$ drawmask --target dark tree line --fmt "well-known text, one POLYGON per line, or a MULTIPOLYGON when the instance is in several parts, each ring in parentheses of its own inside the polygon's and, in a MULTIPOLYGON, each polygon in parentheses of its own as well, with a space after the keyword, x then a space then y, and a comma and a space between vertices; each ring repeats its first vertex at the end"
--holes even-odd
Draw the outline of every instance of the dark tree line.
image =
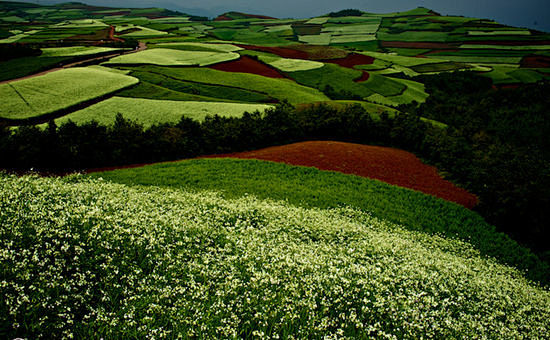
POLYGON ((540 84, 507 90, 494 90, 489 81, 469 73, 459 73, 452 75, 445 74, 421 78, 431 95, 426 103, 419 106, 402 106, 403 113, 390 117, 386 114, 375 120, 358 104, 339 108, 320 104, 298 110, 285 102, 264 113, 246 113, 241 118, 213 116, 199 122, 184 117, 177 123, 156 125, 146 128, 119 115, 113 125, 106 126, 93 122, 80 125, 70 122, 57 126, 51 121, 46 129, 29 126, 12 129, 0 126, 0 168, 26 172, 31 168, 38 171, 58 173, 84 169, 179 159, 209 154, 243 151, 307 140, 336 140, 367 144, 394 146, 413 152, 447 173, 449 178, 478 195, 481 203, 476 209, 491 223, 531 248, 548 261, 548 223, 550 216, 550 142, 548 138, 550 131, 549 102, 550 84, 540 84), (423 121, 420 116, 435 119, 450 125, 445 130, 423 121))

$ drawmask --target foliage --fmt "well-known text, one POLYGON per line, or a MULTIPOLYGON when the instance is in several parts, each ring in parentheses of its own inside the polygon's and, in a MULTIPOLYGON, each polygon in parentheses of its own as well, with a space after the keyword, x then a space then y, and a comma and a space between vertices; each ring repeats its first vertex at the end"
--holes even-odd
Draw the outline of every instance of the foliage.
POLYGON ((355 16, 359 16, 363 15, 363 12, 359 10, 355 9, 344 9, 346 10, 341 10, 337 12, 333 12, 329 13, 329 16, 332 17, 338 17, 355 16))

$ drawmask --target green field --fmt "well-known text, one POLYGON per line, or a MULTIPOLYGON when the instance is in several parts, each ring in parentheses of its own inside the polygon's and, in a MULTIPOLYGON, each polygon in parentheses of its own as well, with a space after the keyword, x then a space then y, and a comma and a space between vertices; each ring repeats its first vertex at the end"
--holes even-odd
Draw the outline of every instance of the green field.
POLYGON ((164 48, 177 48, 175 49, 182 48, 200 48, 206 50, 210 50, 220 52, 236 52, 244 49, 242 48, 231 44, 215 43, 208 43, 186 42, 175 42, 173 43, 160 43, 155 45, 155 47, 164 48))
POLYGON ((204 120, 206 116, 240 117, 246 111, 251 112, 258 111, 262 112, 271 107, 270 105, 215 102, 208 102, 202 101, 198 102, 188 101, 157 100, 136 98, 114 97, 57 119, 56 122, 58 125, 70 120, 78 124, 89 122, 93 120, 105 125, 109 125, 114 122, 117 114, 121 114, 127 119, 138 122, 146 127, 156 124, 167 123, 177 123, 183 116, 200 121, 204 120))
POLYGON ((64 179, 8 176, 0 175, 0 188, 2 232, 0 258, 4 268, 2 308, 8 312, 1 316, 10 339, 20 332, 39 338, 53 334, 65 338, 87 338, 95 336, 118 338, 178 337, 222 338, 266 336, 317 338, 326 336, 364 338, 374 335, 401 338, 418 338, 430 333, 434 338, 473 337, 501 338, 514 337, 546 338, 550 293, 529 283, 519 272, 482 255, 466 242, 405 230, 400 226, 353 208, 341 207, 327 210, 299 208, 286 203, 247 197, 231 200, 209 192, 187 192, 176 189, 149 187, 131 187, 75 176, 64 179))
POLYGON ((321 62, 319 62, 308 60, 295 59, 283 58, 279 58, 273 61, 267 63, 268 64, 284 72, 289 72, 304 71, 322 68, 325 65, 321 62))
POLYGON ((42 48, 42 53, 41 57, 52 57, 75 56, 90 55, 102 53, 119 51, 123 50, 119 48, 99 47, 75 46, 69 47, 42 48))
POLYGON ((147 65, 174 66, 204 66, 226 61, 234 60, 240 57, 239 53, 227 52, 229 53, 217 52, 193 51, 184 51, 162 48, 158 48, 120 56, 114 58, 103 64, 108 65, 123 65, 127 64, 132 65, 137 65, 142 64, 147 65))
POLYGON ((378 93, 370 96, 365 99, 379 104, 391 106, 396 106, 402 104, 408 104, 414 101, 421 103, 425 102, 429 95, 425 92, 425 88, 423 84, 415 81, 395 78, 393 81, 405 86, 405 90, 401 93, 397 95, 392 96, 384 95, 378 93))
POLYGON ((138 168, 91 174, 91 176, 129 185, 142 185, 178 188, 189 190, 214 190, 222 193, 224 197, 230 199, 253 195, 259 198, 286 201, 291 204, 308 208, 335 208, 343 206, 349 206, 370 212, 376 217, 396 223, 410 230, 467 240, 483 254, 497 258, 504 262, 519 268, 530 268, 528 275, 533 278, 548 279, 548 265, 541 262, 526 249, 521 247, 502 233, 498 233, 477 214, 456 204, 411 190, 360 177, 333 172, 321 171, 314 168, 299 167, 265 161, 224 159, 185 160, 177 163, 164 163, 138 168))
POLYGON ((104 96, 124 88, 138 83, 138 79, 128 76, 95 68, 71 68, 57 71, 40 76, 8 83, 0 84, 0 96, 4 99, 0 105, 1 118, 16 120, 37 117, 58 111, 100 97, 104 96))
POLYGON ((329 100, 326 96, 317 90, 307 87, 299 85, 292 81, 287 79, 279 79, 269 78, 253 74, 225 72, 206 68, 165 68, 153 66, 137 68, 136 69, 160 75, 165 75, 173 79, 192 82, 207 85, 220 85, 225 87, 258 92, 272 97, 281 100, 285 99, 294 104, 329 100))

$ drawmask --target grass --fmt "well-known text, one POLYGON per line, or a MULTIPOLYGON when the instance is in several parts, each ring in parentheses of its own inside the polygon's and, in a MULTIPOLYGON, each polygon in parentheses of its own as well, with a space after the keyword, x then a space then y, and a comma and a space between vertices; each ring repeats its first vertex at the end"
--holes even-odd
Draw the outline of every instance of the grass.
POLYGON ((279 79, 269 78, 257 75, 244 73, 236 73, 220 71, 206 68, 166 68, 151 66, 139 69, 167 76, 175 79, 208 85, 218 85, 237 88, 243 90, 254 91, 281 100, 287 100, 292 104, 304 103, 329 100, 326 96, 315 89, 299 85, 292 81, 287 79, 279 79))
POLYGON ((351 208, 326 210, 297 208, 285 203, 246 198, 227 200, 214 193, 191 193, 169 188, 131 187, 73 176, 66 179, 2 176, 0 182, 2 234, 0 260, 3 265, 2 314, 3 331, 6 338, 15 338, 21 333, 34 338, 89 338, 95 336, 106 338, 168 338, 187 337, 208 338, 295 337, 306 338, 337 337, 366 338, 374 335, 398 338, 418 338, 429 334, 435 338, 483 337, 490 338, 519 337, 546 338, 546 321, 550 315, 548 292, 530 284, 516 271, 483 257, 467 243, 405 230, 394 224, 351 208))
POLYGON ((147 50, 120 56, 113 58, 107 62, 102 63, 108 65, 123 65, 127 64, 132 65, 146 64, 150 65, 171 66, 204 66, 221 62, 238 59, 240 55, 236 53, 209 52, 199 51, 184 51, 160 48, 147 50))
POLYGON ((135 28, 139 29, 139 30, 121 35, 124 37, 132 37, 136 38, 141 37, 152 37, 168 35, 169 34, 168 32, 156 30, 149 28, 141 26, 135 26, 135 28))
POLYGON ((57 71, 33 78, 25 79, 4 84, 0 84, 0 96, 5 99, 0 103, 1 118, 16 120, 42 116, 106 95, 137 83, 138 79, 124 75, 93 68, 71 68, 57 71))
POLYGON ((495 30, 491 31, 468 31, 468 35, 475 36, 489 36, 508 35, 520 35, 524 36, 527 35, 531 35, 531 32, 528 30, 495 30))
POLYGON ((309 208, 334 208, 344 206, 351 206, 371 213, 376 217, 401 225, 410 230, 425 232, 432 235, 439 234, 468 241, 483 254, 495 257, 503 262, 524 269, 529 268, 528 277, 548 280, 548 265, 541 262, 531 253, 504 234, 496 232, 494 227, 488 224, 477 214, 456 204, 411 190, 393 186, 385 183, 356 176, 264 161, 227 159, 205 159, 184 161, 173 163, 164 163, 138 168, 91 174, 94 177, 129 185, 140 185, 180 188, 188 190, 214 190, 222 193, 224 197, 230 199, 253 195, 261 199, 283 200, 293 205, 309 208))
POLYGON ((205 116, 212 116, 217 115, 227 117, 240 117, 245 111, 252 112, 257 110, 262 112, 271 107, 270 105, 215 102, 208 102, 202 101, 198 102, 186 101, 158 100, 137 98, 114 97, 62 117, 55 120, 58 125, 70 120, 78 124, 80 124, 94 120, 105 125, 109 125, 114 122, 117 114, 120 113, 127 119, 133 120, 147 127, 155 124, 166 123, 177 123, 183 116, 200 121, 204 120, 205 116))

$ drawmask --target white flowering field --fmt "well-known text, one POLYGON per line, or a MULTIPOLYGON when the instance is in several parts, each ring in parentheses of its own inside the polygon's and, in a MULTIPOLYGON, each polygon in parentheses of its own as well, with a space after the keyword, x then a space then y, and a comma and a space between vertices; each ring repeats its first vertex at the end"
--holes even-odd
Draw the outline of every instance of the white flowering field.
POLYGON ((357 210, 343 207, 338 209, 298 208, 285 203, 253 198, 225 199, 215 193, 202 191, 190 192, 167 188, 129 186, 76 176, 61 179, 0 175, 0 337, 57 338, 232 338, 236 337, 279 338, 541 338, 549 338, 550 292, 529 282, 517 271, 481 255, 467 243, 407 230, 357 210))

